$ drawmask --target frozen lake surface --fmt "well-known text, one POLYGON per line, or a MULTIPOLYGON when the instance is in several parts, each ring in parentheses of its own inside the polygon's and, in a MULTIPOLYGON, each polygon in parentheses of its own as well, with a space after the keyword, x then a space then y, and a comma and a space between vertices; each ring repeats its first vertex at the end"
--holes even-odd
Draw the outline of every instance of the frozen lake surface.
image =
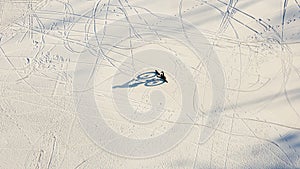
POLYGON ((0 168, 7 169, 139 169, 144 168, 155 169, 245 168, 300 168, 300 5, 298 0, 263 0, 226 0, 163 0, 158 1, 134 0, 19 0, 0 0, 0 118, 0 168), (166 79, 160 77, 162 70, 166 79))

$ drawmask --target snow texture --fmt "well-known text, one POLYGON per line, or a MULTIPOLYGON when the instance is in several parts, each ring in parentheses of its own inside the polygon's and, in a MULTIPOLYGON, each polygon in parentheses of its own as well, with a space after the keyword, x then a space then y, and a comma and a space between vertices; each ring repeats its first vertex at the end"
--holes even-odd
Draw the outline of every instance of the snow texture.
POLYGON ((300 168, 300 5, 298 0, 243 0, 114 0, 0 0, 0 169, 158 169, 243 168, 300 168), (166 79, 158 75, 163 71, 166 79))

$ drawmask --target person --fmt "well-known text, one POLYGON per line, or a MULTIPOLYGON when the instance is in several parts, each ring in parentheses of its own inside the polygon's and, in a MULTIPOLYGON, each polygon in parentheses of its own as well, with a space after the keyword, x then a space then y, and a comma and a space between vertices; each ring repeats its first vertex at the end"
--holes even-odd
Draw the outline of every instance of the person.
POLYGON ((163 81, 167 83, 169 82, 167 81, 163 71, 162 70, 160 74, 156 69, 155 72, 157 75, 157 77, 163 79, 161 80, 165 80, 163 81))

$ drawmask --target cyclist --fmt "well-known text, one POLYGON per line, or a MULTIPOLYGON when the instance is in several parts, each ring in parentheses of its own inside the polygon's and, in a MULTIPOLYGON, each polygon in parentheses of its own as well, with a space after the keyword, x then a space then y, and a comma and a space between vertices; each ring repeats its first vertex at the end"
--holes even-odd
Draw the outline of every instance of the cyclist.
POLYGON ((167 83, 169 82, 167 81, 163 71, 162 70, 160 74, 156 69, 155 72, 157 75, 157 77, 163 79, 161 80, 165 80, 163 81, 167 83))

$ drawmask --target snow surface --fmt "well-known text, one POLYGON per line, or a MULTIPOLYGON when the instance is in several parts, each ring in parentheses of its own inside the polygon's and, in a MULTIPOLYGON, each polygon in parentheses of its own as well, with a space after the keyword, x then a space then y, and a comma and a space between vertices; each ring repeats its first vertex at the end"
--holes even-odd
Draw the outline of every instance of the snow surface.
POLYGON ((298 0, 266 0, 262 1, 256 0, 177 0, 97 0, 0 0, 0 135, 0 169, 7 169, 139 169, 144 168, 155 169, 243 168, 300 168, 300 21, 300 5, 298 0), (168 84, 158 77, 155 70, 164 71, 168 84))

